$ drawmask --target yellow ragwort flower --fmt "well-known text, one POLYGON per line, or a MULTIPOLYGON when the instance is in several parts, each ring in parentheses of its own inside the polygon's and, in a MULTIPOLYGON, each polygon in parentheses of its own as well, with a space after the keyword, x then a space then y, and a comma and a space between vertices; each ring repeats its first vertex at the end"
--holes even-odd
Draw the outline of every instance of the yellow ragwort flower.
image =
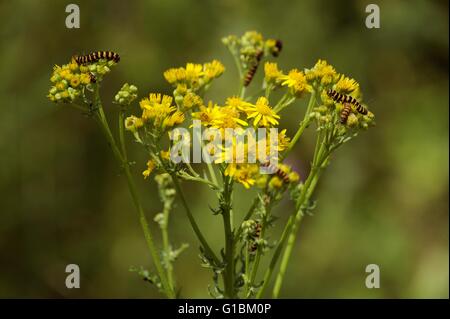
POLYGON ((155 125, 159 125, 163 119, 164 119, 169 115, 176 110, 176 107, 172 105, 173 98, 170 96, 151 93, 148 98, 146 98, 140 101, 140 107, 143 109, 142 118, 145 121, 149 120, 153 120, 155 125))
POLYGON ((359 90, 359 84, 352 78, 346 77, 345 75, 341 75, 337 83, 335 84, 334 89, 339 92, 345 94, 349 94, 355 91, 358 92, 359 90))
POLYGON ((170 158, 170 149, 166 151, 161 150, 160 153, 161 158, 165 160, 169 160, 170 158))
POLYGON ((172 68, 165 71, 163 75, 168 82, 168 83, 173 84, 186 80, 186 71, 184 68, 180 67, 181 68, 172 68))
POLYGON ((125 129, 129 131, 134 132, 139 128, 143 126, 144 123, 143 123, 142 119, 137 117, 133 115, 131 115, 125 119, 125 129))
POLYGON ((296 97, 300 97, 305 93, 310 92, 312 91, 312 87, 308 83, 306 78, 303 72, 302 72, 297 69, 292 69, 288 74, 281 77, 282 82, 281 84, 288 87, 292 90, 292 94, 296 96, 296 97))
POLYGON ((192 113, 192 117, 201 121, 201 124, 205 126, 209 126, 213 125, 214 121, 220 118, 221 115, 219 107, 210 101, 207 107, 203 105, 201 106, 200 107, 200 111, 192 113))
POLYGON ((175 111, 175 112, 168 116, 163 120, 163 128, 176 126, 184 122, 185 118, 184 114, 180 111, 175 111))
POLYGON ((278 68, 278 67, 277 63, 267 62, 266 62, 264 66, 265 76, 265 80, 267 83, 271 83, 275 84, 279 82, 284 74, 278 68))
POLYGON ((143 173, 144 179, 148 178, 152 172, 155 168, 156 166, 156 162, 153 160, 149 160, 147 163, 147 169, 143 171, 143 173))
POLYGON ((306 76, 309 81, 320 80, 320 84, 327 85, 331 83, 336 79, 337 75, 337 74, 333 66, 328 64, 327 61, 319 59, 312 69, 306 70, 305 72, 306 76))
POLYGON ((186 80, 192 82, 190 83, 194 83, 198 82, 200 78, 203 74, 203 67, 201 64, 187 63, 185 70, 186 74, 186 80))
POLYGON ((252 106, 252 104, 243 100, 242 98, 235 96, 231 96, 233 97, 228 97, 226 100, 225 105, 230 107, 236 110, 243 111, 245 112, 248 107, 252 106))
POLYGON ((201 97, 194 93, 188 92, 183 98, 183 102, 182 102, 184 110, 185 109, 189 109, 201 106, 202 104, 203 106, 203 101, 201 97))
POLYGON ((216 60, 213 60, 213 61, 209 63, 205 63, 203 66, 203 75, 204 75, 207 82, 222 75, 225 69, 225 68, 222 63, 216 60))
POLYGON ((234 171, 232 176, 234 180, 241 184, 246 188, 248 189, 249 188, 255 184, 259 169, 258 165, 254 164, 240 164, 242 165, 238 165, 234 171))
POLYGON ((255 105, 251 106, 247 108, 247 119, 254 118, 253 125, 258 126, 268 127, 274 125, 279 125, 278 119, 281 117, 269 106, 269 101, 264 97, 259 97, 255 105))
POLYGON ((282 187, 283 185, 283 181, 277 176, 275 176, 271 178, 269 182, 269 187, 274 189, 278 189, 282 187))
POLYGON ((278 150, 279 152, 283 151, 289 146, 290 142, 290 138, 286 136, 286 129, 283 129, 278 135, 278 150))
POLYGON ((215 119, 212 123, 212 126, 216 128, 222 129, 231 128, 233 129, 238 128, 244 126, 248 126, 248 123, 245 121, 240 119, 240 115, 239 111, 235 108, 231 106, 225 106, 219 108, 220 114, 220 116, 215 119))

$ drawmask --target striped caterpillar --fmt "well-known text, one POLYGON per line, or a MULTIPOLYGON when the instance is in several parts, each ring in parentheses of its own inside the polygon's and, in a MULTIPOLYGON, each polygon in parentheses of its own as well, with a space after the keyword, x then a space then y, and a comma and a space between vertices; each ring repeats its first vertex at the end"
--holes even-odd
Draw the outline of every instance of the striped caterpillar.
POLYGON ((335 91, 335 90, 330 89, 327 91, 327 95, 337 103, 348 103, 353 104, 358 112, 364 115, 368 114, 368 110, 357 101, 356 99, 349 95, 342 94, 335 91))
POLYGON ((268 168, 270 172, 274 172, 279 178, 283 180, 283 182, 287 184, 290 182, 289 178, 288 173, 284 171, 279 167, 276 165, 269 163, 271 162, 267 162, 263 164, 262 165, 262 166, 268 168))
POLYGON ((349 103, 344 103, 344 107, 342 111, 341 110, 340 118, 340 122, 341 124, 345 124, 346 123, 348 118, 350 114, 352 109, 351 108, 351 104, 349 103))
POLYGON ((263 51, 262 50, 258 50, 255 57, 255 60, 251 66, 250 67, 244 78, 244 86, 246 87, 249 85, 253 78, 257 70, 263 55, 263 51))
POLYGON ((100 60, 101 59, 105 59, 109 61, 113 61, 117 63, 120 61, 120 57, 117 53, 110 51, 98 51, 85 55, 75 56, 74 58, 78 65, 86 64, 90 63, 94 63, 100 60))

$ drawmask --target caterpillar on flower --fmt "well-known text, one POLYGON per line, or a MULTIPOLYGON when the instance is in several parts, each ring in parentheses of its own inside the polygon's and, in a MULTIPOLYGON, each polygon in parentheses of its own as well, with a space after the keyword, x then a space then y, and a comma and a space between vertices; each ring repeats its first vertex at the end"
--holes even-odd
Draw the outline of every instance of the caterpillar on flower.
POLYGON ((86 64, 90 63, 94 63, 100 60, 100 59, 104 59, 109 61, 113 61, 117 63, 120 61, 120 55, 112 51, 97 51, 86 55, 82 55, 76 56, 74 58, 78 65, 86 64))

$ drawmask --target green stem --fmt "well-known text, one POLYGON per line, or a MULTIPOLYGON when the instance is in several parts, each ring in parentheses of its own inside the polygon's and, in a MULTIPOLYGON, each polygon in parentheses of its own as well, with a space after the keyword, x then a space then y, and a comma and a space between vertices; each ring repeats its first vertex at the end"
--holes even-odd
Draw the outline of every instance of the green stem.
POLYGON ((168 228, 169 222, 170 210, 168 207, 164 207, 163 216, 163 227, 161 227, 162 236, 163 240, 163 248, 165 252, 165 264, 167 269, 168 284, 172 291, 174 291, 173 267, 170 257, 171 253, 171 251, 168 228))
POLYGON ((274 112, 278 112, 279 109, 287 99, 289 94, 287 91, 280 99, 277 104, 273 107, 274 112))
POLYGON ((96 96, 97 118, 99 124, 108 142, 111 147, 116 158, 123 168, 127 179, 127 182, 132 199, 139 215, 139 219, 147 245, 153 260, 155 267, 160 278, 163 290, 169 298, 175 298, 174 292, 170 289, 160 258, 153 240, 153 236, 149 228, 148 222, 141 204, 133 178, 130 171, 129 164, 125 159, 125 155, 121 154, 116 142, 112 134, 105 116, 99 95, 98 87, 97 85, 96 96))
POLYGON ((273 272, 279 257, 280 256, 285 243, 289 233, 290 228, 293 222, 293 216, 290 216, 287 223, 285 228, 284 229, 278 244, 270 262, 269 267, 266 271, 263 280, 263 284, 259 290, 256 297, 258 299, 262 298, 263 295, 268 285, 273 272))
POLYGON ((248 298, 248 290, 250 278, 249 277, 249 261, 250 263, 249 257, 249 253, 250 245, 248 242, 245 246, 245 280, 243 289, 244 293, 244 298, 248 298))
POLYGON ((228 298, 234 298, 235 294, 234 289, 234 239, 231 222, 231 205, 232 183, 227 176, 223 176, 224 183, 223 198, 225 205, 222 214, 224 224, 225 242, 225 256, 226 262, 225 271, 223 275, 224 279, 225 293, 228 298))
POLYGON ((188 218, 190 222, 191 226, 200 242, 203 249, 206 255, 210 258, 217 264, 219 264, 219 260, 212 250, 208 244, 196 222, 194 217, 187 203, 186 199, 176 176, 172 175, 173 182, 182 202, 183 207, 184 207, 188 218))
MULTIPOLYGON (((328 160, 328 154, 326 151, 325 143, 322 143, 318 151, 318 155, 314 154, 315 161, 313 161, 310 173, 304 185, 299 199, 296 204, 296 211, 293 225, 290 227, 289 236, 287 240, 287 244, 281 260, 279 272, 276 279, 272 294, 273 298, 278 298, 281 287, 288 264, 296 239, 298 233, 298 229, 304 215, 304 204, 308 202, 317 184, 318 179, 328 160)), ((288 225, 284 228, 288 230, 288 225)), ((321 138, 319 134, 318 139, 321 138)))

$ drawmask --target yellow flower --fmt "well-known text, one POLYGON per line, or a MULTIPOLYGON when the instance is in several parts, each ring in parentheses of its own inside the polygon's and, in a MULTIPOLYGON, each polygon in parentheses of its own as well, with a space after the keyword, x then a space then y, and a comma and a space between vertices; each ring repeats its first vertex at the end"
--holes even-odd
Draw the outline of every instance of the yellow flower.
POLYGON ((225 105, 230 107, 236 110, 242 111, 246 111, 246 109, 253 105, 250 103, 245 101, 239 97, 235 96, 227 98, 225 105))
POLYGON ((182 102, 184 110, 185 109, 189 109, 203 105, 203 101, 201 97, 194 93, 187 93, 183 98, 183 102, 182 102))
POLYGON ((178 83, 175 90, 174 91, 174 95, 178 95, 185 96, 183 95, 187 94, 187 89, 188 91, 186 84, 184 83, 178 83))
POLYGON ((140 101, 140 106, 143 110, 142 119, 146 121, 147 120, 155 120, 155 125, 159 125, 162 119, 166 118, 171 113, 176 110, 176 107, 172 106, 172 97, 165 95, 151 93, 148 98, 146 98, 140 101))
POLYGON ((180 67, 181 68, 172 68, 165 71, 163 75, 164 75, 165 79, 171 84, 172 84, 183 81, 186 79, 186 71, 184 68, 180 67))
POLYGON ((260 97, 254 106, 248 107, 247 111, 248 117, 247 115, 247 119, 254 118, 253 126, 258 126, 258 125, 266 127, 273 125, 279 125, 278 119, 281 117, 275 113, 273 110, 268 104, 268 100, 264 97, 260 97))
POLYGON ((201 64, 187 63, 185 71, 186 75, 186 80, 192 82, 197 82, 199 79, 203 74, 203 67, 201 64))
POLYGON ((222 63, 216 60, 213 60, 213 61, 209 63, 205 63, 203 66, 203 73, 206 79, 206 81, 210 81, 212 79, 219 77, 224 72, 225 68, 222 63))
POLYGON ((80 82, 85 85, 89 84, 91 81, 91 77, 86 73, 82 73, 80 76, 80 82))
POLYGON ((339 79, 334 88, 337 91, 344 94, 349 94, 355 91, 358 92, 359 90, 359 85, 354 79, 344 76, 346 75, 341 75, 339 79))
POLYGON ((286 75, 284 75, 280 78, 282 81, 281 85, 289 87, 292 91, 293 95, 297 97, 301 97, 304 93, 312 91, 312 87, 307 83, 307 80, 303 72, 302 72, 297 69, 293 69, 286 75))
POLYGON ((295 182, 299 181, 300 177, 297 172, 291 171, 293 172, 290 172, 288 176, 289 180, 291 183, 295 183, 295 182))
POLYGON ((147 163, 147 169, 143 171, 143 173, 144 179, 148 178, 148 177, 155 168, 156 166, 156 162, 153 160, 149 160, 147 163))
POLYGON ((277 176, 275 176, 271 178, 269 182, 269 186, 272 188, 278 189, 282 187, 283 185, 283 181, 277 176))
POLYGON ((213 105, 213 104, 210 100, 207 107, 203 105, 200 107, 200 111, 198 112, 193 112, 192 114, 192 118, 200 120, 202 125, 207 126, 211 126, 216 119, 220 118, 221 114, 220 109, 217 105, 213 105))
POLYGON ((75 77, 74 75, 70 81, 70 83, 71 87, 76 88, 80 83, 80 78, 77 74, 75 77))
POLYGON ((139 118, 133 115, 131 115, 125 119, 125 129, 129 131, 135 132, 138 128, 142 127, 144 123, 143 123, 142 119, 139 118))
POLYGON ((163 124, 163 128, 170 127, 180 124, 184 122, 185 118, 184 114, 180 111, 177 111, 172 114, 164 119, 163 124))
MULTIPOLYGON (((215 164, 222 163, 231 163, 227 168, 227 175, 233 176, 236 165, 248 162, 251 155, 256 161, 257 147, 257 140, 249 135, 248 134, 247 143, 246 143, 244 138, 238 138, 234 134, 231 141, 227 140, 224 147, 223 145, 219 146, 221 150, 221 154, 215 160, 215 164)), ((241 132, 244 133, 244 131, 241 132)))
POLYGON ((319 59, 312 69, 308 70, 305 71, 307 79, 310 81, 316 80, 316 79, 320 80, 320 84, 327 85, 333 82, 337 76, 337 74, 333 66, 329 65, 327 61, 319 59))
POLYGON ((162 151, 164 150, 160 151, 160 155, 162 159, 169 160, 170 158, 170 150, 166 151, 162 151))
POLYGON ((286 129, 283 129, 278 135, 278 150, 279 152, 283 151, 289 146, 290 142, 290 138, 286 136, 286 129))
MULTIPOLYGON (((254 164, 241 164, 243 165, 238 165, 235 169, 232 176, 234 180, 242 184, 247 189, 254 185, 256 181, 256 178, 258 174, 258 165, 254 164)), ((227 174, 227 171, 225 171, 225 174, 227 174)))
POLYGON ((212 125, 213 127, 221 129, 232 128, 237 128, 243 126, 248 126, 248 123, 243 120, 240 119, 240 114, 238 110, 233 107, 229 106, 219 107, 220 114, 217 118, 213 120, 212 125))
POLYGON ((58 82, 55 87, 60 91, 62 91, 66 89, 67 87, 67 83, 64 79, 64 81, 58 82))
POLYGON ((267 62, 266 62, 264 66, 265 76, 265 81, 268 83, 278 83, 283 75, 283 74, 278 68, 277 63, 267 62))

